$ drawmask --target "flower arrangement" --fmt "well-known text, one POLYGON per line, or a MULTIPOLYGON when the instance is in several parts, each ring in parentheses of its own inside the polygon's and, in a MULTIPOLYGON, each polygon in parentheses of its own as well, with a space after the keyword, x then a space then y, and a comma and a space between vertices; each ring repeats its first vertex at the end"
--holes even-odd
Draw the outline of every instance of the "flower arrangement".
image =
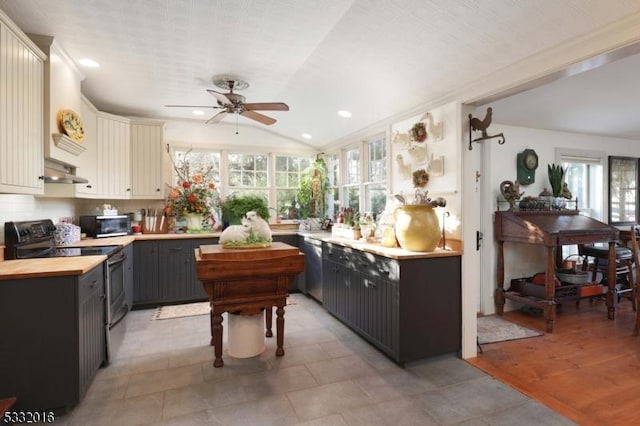
POLYGON ((168 197, 165 212, 168 216, 183 216, 190 213, 206 216, 212 215, 212 210, 217 209, 220 203, 220 197, 213 178, 213 165, 208 165, 198 170, 192 171, 188 158, 191 151, 188 150, 181 162, 177 163, 172 159, 173 167, 177 175, 177 179, 176 186, 171 187, 168 197))

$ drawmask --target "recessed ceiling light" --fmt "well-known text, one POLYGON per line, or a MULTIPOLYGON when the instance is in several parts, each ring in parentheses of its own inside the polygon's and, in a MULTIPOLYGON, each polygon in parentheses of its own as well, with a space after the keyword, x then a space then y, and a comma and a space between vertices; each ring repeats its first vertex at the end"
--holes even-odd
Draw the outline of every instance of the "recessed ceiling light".
POLYGON ((83 58, 78 60, 78 63, 86 67, 95 68, 99 67, 100 66, 99 63, 92 59, 88 58, 83 58))
POLYGON ((204 112, 200 110, 194 110, 193 109, 192 114, 199 116, 205 115, 204 114, 204 112))
POLYGON ((344 118, 349 118, 353 115, 352 114, 350 111, 344 110, 340 110, 339 112, 338 110, 338 115, 344 118))
POLYGON ((311 139, 312 137, 313 136, 307 133, 302 133, 301 136, 306 139, 311 139))

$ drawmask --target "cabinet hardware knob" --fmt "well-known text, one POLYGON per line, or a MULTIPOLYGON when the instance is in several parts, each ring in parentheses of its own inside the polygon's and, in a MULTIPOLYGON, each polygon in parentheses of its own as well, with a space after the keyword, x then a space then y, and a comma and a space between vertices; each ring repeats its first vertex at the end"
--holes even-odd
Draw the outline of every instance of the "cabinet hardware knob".
POLYGON ((126 191, 129 192, 131 191, 131 188, 127 188, 126 191))
POLYGON ((160 192, 160 188, 157 188, 156 191, 159 192, 160 192))
POLYGON ((44 180, 44 176, 42 175, 37 178, 40 180, 44 180))
POLYGON ((86 188, 91 189, 92 187, 92 185, 86 185, 86 188))

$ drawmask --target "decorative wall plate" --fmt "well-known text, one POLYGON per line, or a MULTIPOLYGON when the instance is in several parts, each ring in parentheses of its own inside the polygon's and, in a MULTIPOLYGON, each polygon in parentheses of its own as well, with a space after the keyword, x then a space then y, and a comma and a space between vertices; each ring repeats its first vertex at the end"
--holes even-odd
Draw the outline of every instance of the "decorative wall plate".
POLYGON ((79 143, 84 142, 84 131, 82 123, 80 118, 73 110, 67 109, 63 109, 58 112, 57 117, 57 121, 60 132, 65 134, 75 141, 79 143))

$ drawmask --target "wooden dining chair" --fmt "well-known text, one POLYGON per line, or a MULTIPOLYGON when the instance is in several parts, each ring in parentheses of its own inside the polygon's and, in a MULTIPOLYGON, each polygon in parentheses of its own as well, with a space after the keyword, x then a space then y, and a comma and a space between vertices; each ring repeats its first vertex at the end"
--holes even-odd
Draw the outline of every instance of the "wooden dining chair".
POLYGON ((631 285, 634 290, 635 295, 636 311, 636 317, 634 329, 634 335, 638 335, 640 330, 640 291, 638 291, 640 288, 640 263, 638 251, 638 243, 637 239, 640 235, 638 231, 640 228, 637 224, 632 225, 630 230, 631 232, 630 239, 633 261, 636 271, 635 277, 635 281, 631 285))

